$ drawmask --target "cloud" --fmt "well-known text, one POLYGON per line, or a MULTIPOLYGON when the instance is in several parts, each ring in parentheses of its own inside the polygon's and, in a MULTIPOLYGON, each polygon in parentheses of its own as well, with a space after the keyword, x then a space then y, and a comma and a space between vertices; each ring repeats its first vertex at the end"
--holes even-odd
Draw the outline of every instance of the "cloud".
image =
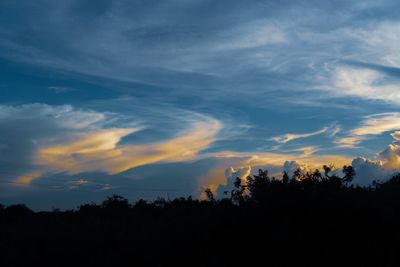
POLYGON ((381 160, 373 160, 367 159, 363 157, 358 157, 353 160, 351 165, 354 167, 356 174, 354 181, 354 183, 362 185, 371 185, 372 181, 377 180, 385 179, 389 175, 390 171, 385 168, 381 160))
POLYGON ((198 153, 209 146, 215 139, 222 126, 218 121, 211 119, 207 121, 193 123, 187 131, 169 140, 141 145, 119 145, 122 138, 135 132, 135 129, 120 129, 116 128, 87 133, 76 141, 64 144, 42 148, 38 151, 37 164, 50 171, 55 172, 63 172, 76 173, 90 171, 103 171, 114 174, 136 167, 148 164, 160 162, 175 162, 186 161, 195 159, 198 153))
POLYGON ((63 187, 63 185, 59 186, 59 189, 63 189, 65 188, 68 190, 74 190, 83 192, 88 191, 92 192, 101 191, 105 191, 118 188, 120 186, 112 186, 111 184, 105 183, 100 183, 91 181, 84 179, 80 179, 67 182, 63 187))
POLYGON ((89 181, 84 179, 80 179, 78 180, 77 180, 69 182, 69 186, 68 188, 69 190, 73 190, 78 188, 82 186, 85 186, 89 184, 89 181))
MULTIPOLYGON (((343 34, 362 44, 361 48, 370 56, 369 62, 378 63, 384 65, 388 65, 394 67, 400 67, 400 58, 399 54, 400 50, 399 45, 395 45, 400 41, 400 22, 397 20, 383 20, 374 23, 366 24, 365 27, 351 28, 343 31, 343 34)), ((389 9, 385 12, 389 13, 389 9)), ((361 60, 365 62, 365 59, 361 60)))
POLYGON ((280 26, 275 23, 269 21, 263 20, 258 21, 254 21, 241 25, 234 29, 226 31, 223 36, 223 40, 216 45, 215 49, 224 51, 234 49, 240 49, 253 48, 260 47, 273 44, 282 44, 288 42, 287 37, 284 30, 280 26), (224 40, 229 40, 228 42, 224 40))
POLYGON ((228 180, 228 182, 232 182, 237 178, 239 178, 244 181, 250 174, 252 169, 251 166, 245 166, 234 169, 236 168, 230 167, 225 171, 225 176, 228 180))
POLYGON ((318 151, 319 150, 318 147, 312 146, 308 146, 304 147, 300 147, 293 150, 295 151, 298 151, 303 153, 305 155, 311 155, 318 151))
POLYGON ((297 139, 306 138, 310 137, 324 133, 328 130, 328 127, 325 127, 320 130, 313 132, 309 133, 299 134, 290 133, 275 137, 272 137, 271 140, 275 141, 275 142, 283 144, 297 139))
POLYGON ((388 145, 386 149, 377 154, 375 159, 373 160, 362 157, 357 157, 352 161, 352 165, 356 171, 356 177, 355 182, 360 184, 367 185, 371 184, 372 181, 377 180, 385 180, 389 178, 400 171, 400 131, 396 131, 390 134, 393 137, 394 141, 388 145))
POLYGON ((334 79, 335 93, 344 96, 355 96, 369 100, 381 100, 389 103, 400 104, 400 86, 398 81, 391 79, 380 72, 370 69, 369 69, 343 67, 336 69, 334 79))
POLYGON ((370 136, 380 135, 386 132, 395 130, 400 129, 400 113, 396 112, 392 112, 390 113, 385 113, 370 115, 365 117, 360 126, 350 131, 348 136, 342 137, 337 139, 336 142, 342 147, 349 148, 353 147, 361 142, 370 136))
POLYGON ((123 124, 127 126, 138 125, 138 123, 133 121, 127 122, 125 117, 114 113, 77 109, 70 106, 51 106, 43 104, 33 104, 18 106, 0 106, 0 126, 4 131, 0 138, 0 165, 2 169, 2 176, 11 179, 18 177, 17 183, 28 184, 47 173, 59 173, 63 172, 73 174, 84 172, 99 171, 115 174, 139 166, 160 162, 176 162, 192 160, 196 159, 199 152, 205 149, 216 140, 217 135, 222 127, 222 123, 212 118, 192 112, 185 113, 181 111, 182 123, 187 123, 175 128, 187 128, 170 137, 160 141, 132 144, 123 140, 143 129, 143 126, 122 128, 115 126, 123 124))
MULTIPOLYGON (((377 154, 376 159, 370 159, 363 157, 359 157, 353 158, 345 156, 335 155, 320 155, 306 154, 300 155, 273 153, 265 153, 249 155, 245 153, 237 153, 227 152, 220 155, 220 157, 231 158, 236 161, 233 165, 225 170, 225 180, 208 180, 217 193, 221 195, 224 191, 228 191, 232 189, 233 178, 240 177, 241 179, 251 174, 253 170, 258 168, 265 169, 272 171, 271 175, 279 178, 284 170, 292 177, 294 170, 311 171, 317 169, 321 170, 323 165, 332 164, 337 168, 333 172, 342 176, 341 169, 343 165, 350 165, 355 168, 356 174, 353 183, 366 186, 371 185, 374 180, 382 181, 390 178, 391 176, 400 171, 400 143, 398 140, 400 137, 399 131, 392 134, 395 140, 392 144, 388 145, 385 150, 377 154)), ((221 175, 220 170, 217 174, 221 175)))
POLYGON ((122 152, 116 149, 117 145, 121 140, 124 137, 135 132, 137 129, 129 128, 112 128, 110 129, 104 129, 82 134, 76 138, 79 139, 63 144, 59 144, 41 148, 37 151, 36 158, 36 164, 50 171, 59 172, 64 172, 77 173, 85 171, 94 170, 98 169, 104 171, 114 166, 107 163, 108 161, 120 156, 122 152))
MULTIPOLYGON (((101 86, 105 85, 98 80, 108 78, 116 82, 124 81, 152 89, 144 92, 131 84, 112 86, 106 90, 121 92, 126 95, 159 97, 182 106, 185 101, 199 98, 203 101, 193 101, 195 105, 224 105, 239 98, 243 112, 250 113, 249 108, 256 106, 277 106, 281 109, 291 109, 309 106, 324 105, 322 100, 331 99, 337 89, 335 84, 345 88, 339 91, 348 92, 346 84, 337 84, 335 79, 330 77, 331 71, 347 60, 396 66, 394 58, 398 53, 396 34, 399 23, 389 19, 382 23, 377 23, 371 13, 370 5, 362 5, 351 2, 334 5, 329 1, 302 3, 286 1, 250 1, 249 5, 242 1, 218 2, 169 1, 165 3, 151 2, 147 3, 118 0, 111 3, 91 5, 75 0, 65 3, 53 3, 47 0, 41 0, 34 3, 22 3, 20 10, 8 3, 2 3, 1 9, 6 19, 0 26, 0 57, 16 62, 32 64, 37 69, 43 68, 47 71, 62 70, 63 74, 87 79, 91 76, 101 86), (322 86, 318 77, 326 77, 322 84, 330 83, 329 94, 321 94, 322 86), (36 10, 29 14, 21 14, 21 10, 36 10), (35 36, 27 41, 26 36, 35 36), (379 61, 381 57, 389 60, 379 61), (374 36, 369 41, 370 33, 374 36)), ((380 8, 373 12, 385 14, 397 9, 398 5, 386 1, 379 4, 380 8)), ((73 85, 52 81, 48 86, 56 88, 78 88, 73 85)), ((332 108, 350 108, 336 99, 329 102, 332 108)), ((238 109, 235 104, 228 111, 238 109)), ((74 94, 83 94, 79 88, 74 94)), ((332 112, 319 109, 324 114, 332 112)), ((396 84, 388 80, 387 85, 396 84)))
POLYGON ((1 175, 3 179, 15 178, 16 176, 23 175, 21 181, 28 181, 38 176, 38 172, 33 170, 35 154, 38 148, 44 145, 68 140, 80 132, 101 127, 107 123, 108 114, 88 110, 76 109, 68 105, 58 106, 51 106, 43 104, 26 104, 28 105, 12 106, 0 105, 0 128, 2 132, 0 136, 0 163, 1 175))
MULTIPOLYGON (((363 117, 359 128, 369 127, 366 132, 350 131, 364 114, 395 111, 400 100, 398 86, 400 60, 398 11, 400 4, 395 1, 311 1, 194 1, 98 1, 94 4, 79 0, 61 2, 39 0, 25 1, 17 6, 9 1, 0 1, 0 71, 5 73, 0 93, 3 103, 71 103, 71 106, 34 105, 30 106, 8 106, 0 108, 0 163, 2 179, 21 176, 21 182, 30 183, 46 172, 73 172, 98 170, 115 174, 127 168, 160 162, 184 161, 207 157, 222 159, 227 163, 214 173, 210 170, 210 177, 219 176, 214 184, 226 182, 225 171, 227 167, 238 169, 248 166, 265 166, 280 171, 286 160, 319 165, 331 162, 350 163, 354 156, 354 151, 340 150, 348 156, 323 154, 332 144, 330 138, 320 138, 318 147, 310 142, 308 129, 320 129, 333 120, 338 123, 321 134, 336 139, 339 145, 350 147, 378 134, 367 122, 370 118, 363 117), (291 150, 262 153, 258 150, 272 134, 288 125, 294 128, 288 132, 279 132, 272 137, 278 146, 290 146, 291 150), (308 142, 301 148, 291 146, 297 141, 308 142), (251 129, 238 127, 242 124, 251 125, 251 129), (206 118, 198 115, 208 113, 206 118), (68 93, 69 88, 77 89, 68 93)), ((361 147, 357 153, 370 155, 371 151, 361 147)), ((205 177, 209 167, 204 167, 201 176, 205 177)), ((398 129, 393 126, 385 129, 392 132, 398 129)))
POLYGON ((285 161, 283 165, 283 171, 287 173, 290 176, 288 177, 292 177, 294 172, 299 169, 303 171, 309 169, 308 166, 297 161, 285 161))
POLYGON ((237 177, 241 178, 242 180, 259 168, 269 170, 272 176, 280 177, 285 169, 291 175, 299 166, 302 170, 319 169, 326 164, 333 164, 339 167, 351 164, 352 158, 348 156, 339 155, 321 154, 317 155, 312 153, 293 154, 283 153, 263 153, 241 152, 229 152, 225 152, 209 153, 202 156, 207 157, 213 157, 222 161, 219 165, 211 169, 207 175, 198 177, 201 188, 209 188, 220 196, 224 191, 228 191, 232 189, 232 181, 237 177))
POLYGON ((216 195, 217 197, 221 198, 229 195, 233 189, 236 178, 238 178, 242 181, 242 185, 246 183, 246 178, 250 175, 252 171, 252 167, 250 166, 246 166, 237 168, 230 167, 225 170, 225 177, 226 181, 224 184, 220 184, 215 187, 213 186, 214 191, 213 191, 216 195))

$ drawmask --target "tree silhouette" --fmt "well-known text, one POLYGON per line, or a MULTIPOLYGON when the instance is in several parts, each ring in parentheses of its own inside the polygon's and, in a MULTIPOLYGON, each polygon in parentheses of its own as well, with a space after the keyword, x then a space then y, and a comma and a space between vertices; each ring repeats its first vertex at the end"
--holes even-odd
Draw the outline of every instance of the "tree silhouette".
POLYGON ((42 266, 77 265, 94 266, 107 265, 169 266, 173 265, 210 266, 264 265, 269 266, 339 266, 343 265, 358 266, 399 266, 398 252, 400 248, 399 226, 400 222, 400 174, 384 182, 375 182, 373 186, 361 187, 351 183, 356 173, 350 165, 337 170, 331 165, 324 165, 322 170, 296 170, 291 178, 285 171, 281 178, 271 177, 266 170, 260 170, 254 175, 247 177, 245 183, 238 177, 234 180, 230 198, 219 199, 209 188, 204 191, 208 201, 187 197, 173 199, 139 200, 132 206, 125 197, 116 195, 106 198, 101 204, 91 203, 81 205, 77 210, 41 212, 33 212, 24 205, 0 206, 0 266, 26 266, 33 263, 42 266))
POLYGON ((241 179, 238 177, 237 176, 234 182, 234 188, 231 192, 231 200, 235 203, 241 205, 244 203, 244 197, 245 187, 242 183, 241 179))
POLYGON ((211 189, 210 188, 206 188, 205 191, 206 196, 208 201, 212 202, 216 202, 215 201, 214 195, 211 189))
POLYGON ((118 195, 114 195, 110 197, 109 197, 102 203, 102 207, 106 210, 117 212, 125 211, 129 209, 130 207, 130 205, 128 199, 118 195))
POLYGON ((285 184, 288 184, 290 179, 290 178, 286 171, 284 171, 283 174, 282 178, 282 182, 285 184))

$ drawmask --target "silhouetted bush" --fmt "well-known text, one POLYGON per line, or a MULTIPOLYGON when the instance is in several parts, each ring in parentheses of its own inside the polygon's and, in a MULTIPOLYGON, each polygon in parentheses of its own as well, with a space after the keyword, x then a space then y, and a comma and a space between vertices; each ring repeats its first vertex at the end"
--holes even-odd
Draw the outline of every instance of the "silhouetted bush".
POLYGON ((34 213, 24 205, 0 206, 0 266, 34 265, 65 266, 79 265, 92 266, 104 265, 163 266, 354 266, 399 266, 400 232, 400 174, 385 182, 377 182, 367 187, 361 187, 350 184, 355 174, 353 167, 343 166, 342 175, 332 171, 332 166, 323 166, 323 173, 317 170, 306 172, 296 170, 291 178, 285 173, 282 178, 271 177, 264 169, 244 180, 237 178, 229 195, 221 199, 210 190, 206 190, 207 201, 181 197, 171 200, 160 198, 152 203, 141 199, 132 205, 123 197, 114 195, 106 199, 100 205, 93 203, 81 205, 77 210, 42 212, 34 213))

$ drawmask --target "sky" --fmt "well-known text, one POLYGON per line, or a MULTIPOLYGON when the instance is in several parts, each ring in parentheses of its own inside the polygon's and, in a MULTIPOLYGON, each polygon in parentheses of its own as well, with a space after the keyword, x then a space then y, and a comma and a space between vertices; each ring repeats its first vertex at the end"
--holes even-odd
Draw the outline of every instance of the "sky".
POLYGON ((201 197, 203 190, 209 188, 218 195, 236 177, 244 178, 263 167, 278 178, 283 171, 292 172, 297 168, 307 171, 333 163, 337 168, 352 164, 357 174, 354 183, 366 186, 376 179, 386 179, 400 169, 400 14, 400 2, 395 0, 332 1, 191 0, 139 0, 131 1, 47 0, 25 1, 1 0, 0 5, 0 202, 4 204, 23 203, 37 210, 74 208, 84 202, 98 202, 113 194, 120 194, 131 200, 195 196, 201 197))

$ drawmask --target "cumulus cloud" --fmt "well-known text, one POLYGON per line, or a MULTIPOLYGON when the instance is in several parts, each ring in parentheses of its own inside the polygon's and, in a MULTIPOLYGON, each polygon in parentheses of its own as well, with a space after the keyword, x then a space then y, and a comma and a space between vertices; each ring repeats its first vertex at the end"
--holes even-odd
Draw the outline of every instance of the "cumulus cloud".
POLYGON ((386 149, 381 152, 377 154, 376 159, 373 160, 362 157, 357 157, 352 161, 352 165, 356 171, 356 177, 355 182, 361 184, 366 185, 370 184, 374 180, 379 180, 381 181, 389 178, 400 171, 400 135, 399 131, 396 131, 391 134, 394 140, 392 143, 388 145, 386 149))
POLYGON ((237 168, 229 167, 225 172, 225 176, 228 180, 230 182, 234 181, 237 178, 239 178, 244 181, 250 174, 252 169, 251 166, 246 166, 237 168))
POLYGON ((285 172, 290 176, 288 177, 292 177, 294 172, 297 170, 299 170, 304 171, 308 169, 308 166, 297 161, 285 161, 283 165, 283 171, 285 172))
POLYGON ((367 159, 363 157, 356 157, 352 162, 352 166, 354 167, 356 174, 356 176, 354 180, 354 183, 362 185, 369 185, 373 182, 371 181, 387 178, 386 176, 391 172, 385 168, 381 160, 373 160, 367 159))
POLYGON ((203 156, 214 157, 218 159, 223 159, 223 163, 211 169, 208 175, 199 177, 201 188, 209 188, 220 196, 224 191, 228 191, 232 189, 232 183, 237 176, 243 180, 254 171, 260 168, 269 170, 272 176, 279 178, 285 169, 290 176, 298 167, 302 170, 320 169, 324 164, 333 164, 340 167, 351 163, 352 158, 348 156, 324 154, 317 155, 310 153, 295 154, 281 153, 261 153, 239 152, 220 152, 216 153, 210 153, 203 156))
POLYGON ((350 165, 354 167, 356 174, 353 183, 366 186, 371 185, 374 180, 382 181, 390 178, 391 176, 400 171, 400 144, 397 139, 400 138, 400 134, 396 132, 392 134, 396 140, 383 151, 377 154, 376 159, 370 159, 363 157, 352 158, 343 156, 333 155, 296 155, 273 153, 262 154, 250 156, 246 159, 246 153, 233 153, 225 154, 226 157, 232 157, 236 160, 235 167, 230 167, 225 170, 225 180, 209 180, 213 187, 220 197, 223 192, 232 190, 233 179, 237 177, 242 179, 253 173, 252 170, 259 168, 266 169, 274 171, 273 175, 279 178, 284 170, 291 177, 298 168, 303 172, 318 169, 322 171, 322 166, 328 164, 334 165, 333 174, 342 175, 341 168, 345 165, 350 165))
POLYGON ((236 168, 230 167, 226 169, 224 174, 226 181, 225 183, 217 185, 215 192, 217 197, 224 197, 228 192, 228 196, 230 194, 234 187, 234 183, 236 179, 237 178, 241 179, 242 183, 242 184, 246 183, 246 178, 250 175, 252 171, 252 167, 250 166, 242 166, 244 167, 240 167, 236 168))

